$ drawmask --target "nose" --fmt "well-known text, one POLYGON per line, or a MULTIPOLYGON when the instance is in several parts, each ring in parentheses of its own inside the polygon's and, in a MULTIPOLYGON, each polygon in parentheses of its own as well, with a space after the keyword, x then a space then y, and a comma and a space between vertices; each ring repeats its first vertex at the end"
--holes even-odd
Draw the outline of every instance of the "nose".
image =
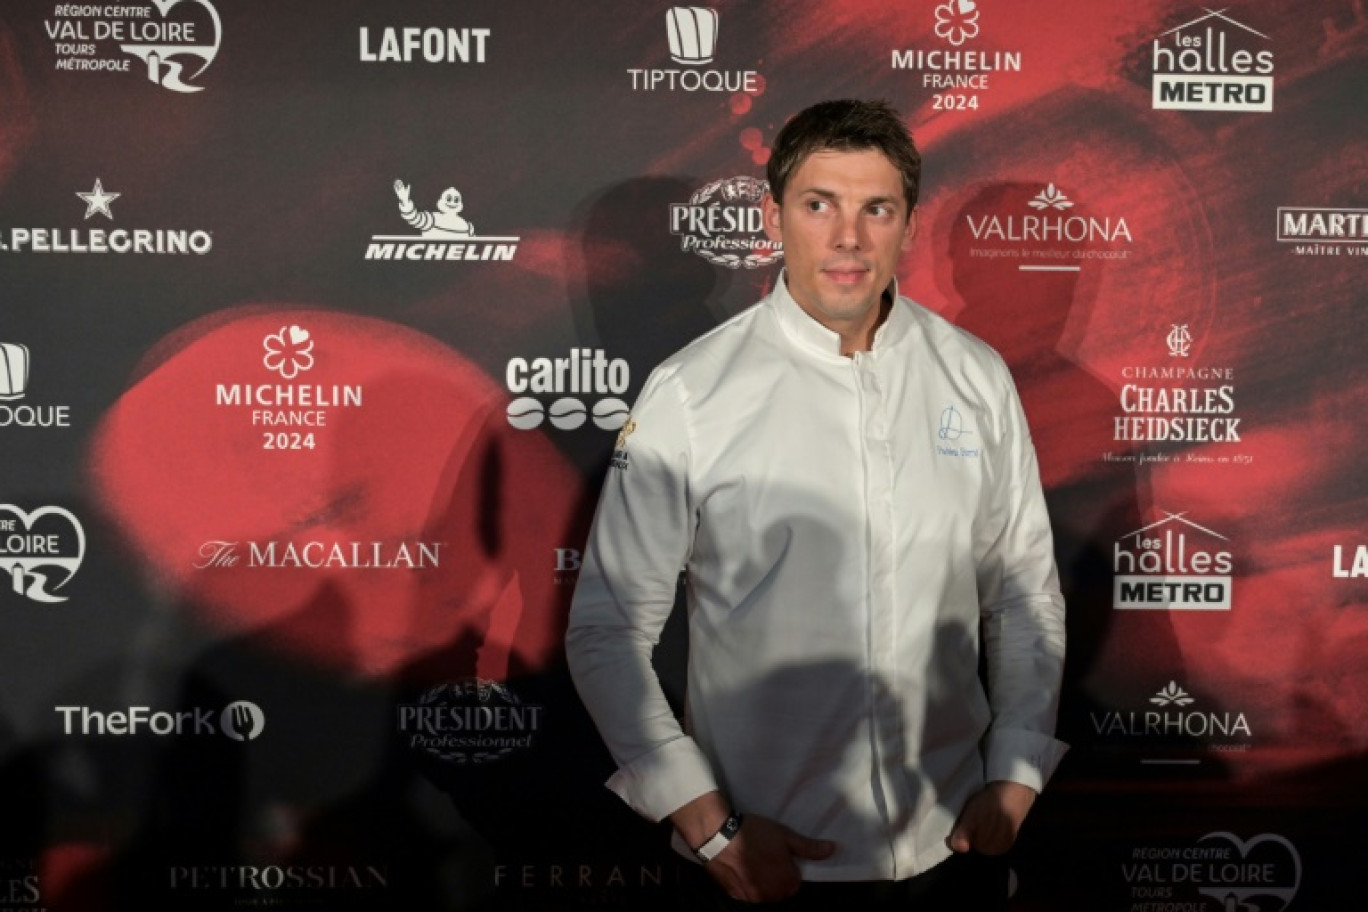
POLYGON ((833 227, 833 245, 836 249, 844 251, 854 251, 862 249, 864 236, 861 221, 858 213, 839 213, 833 227))

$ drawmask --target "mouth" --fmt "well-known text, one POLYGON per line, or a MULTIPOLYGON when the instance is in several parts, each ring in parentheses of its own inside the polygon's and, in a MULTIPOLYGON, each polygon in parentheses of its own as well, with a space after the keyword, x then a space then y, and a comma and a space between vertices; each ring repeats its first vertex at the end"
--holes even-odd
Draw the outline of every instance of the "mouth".
POLYGON ((852 286, 860 284, 870 272, 870 268, 857 264, 839 264, 822 268, 821 272, 829 280, 838 285, 845 286, 852 286))

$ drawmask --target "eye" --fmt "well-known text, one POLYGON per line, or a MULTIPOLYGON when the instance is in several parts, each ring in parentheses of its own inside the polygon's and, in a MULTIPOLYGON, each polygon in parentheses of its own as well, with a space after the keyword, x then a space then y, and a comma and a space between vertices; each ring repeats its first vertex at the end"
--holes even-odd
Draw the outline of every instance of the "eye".
POLYGON ((813 212, 825 212, 829 207, 829 202, 820 198, 813 198, 806 201, 805 205, 808 211, 813 212))

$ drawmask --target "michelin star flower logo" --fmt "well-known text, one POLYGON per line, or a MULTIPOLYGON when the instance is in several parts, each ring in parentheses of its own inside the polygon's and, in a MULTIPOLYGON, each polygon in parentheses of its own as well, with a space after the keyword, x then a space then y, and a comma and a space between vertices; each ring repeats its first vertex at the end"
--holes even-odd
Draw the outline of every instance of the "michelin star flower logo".
POLYGON ((948 41, 957 48, 967 40, 977 37, 979 33, 978 19, 979 13, 974 0, 952 0, 935 9, 936 24, 934 30, 936 35, 948 41))
POLYGON ((296 325, 291 325, 265 337, 263 343, 266 353, 263 359, 264 367, 278 372, 285 379, 293 379, 298 373, 311 369, 314 365, 314 357, 312 353, 314 343, 308 331, 296 325))

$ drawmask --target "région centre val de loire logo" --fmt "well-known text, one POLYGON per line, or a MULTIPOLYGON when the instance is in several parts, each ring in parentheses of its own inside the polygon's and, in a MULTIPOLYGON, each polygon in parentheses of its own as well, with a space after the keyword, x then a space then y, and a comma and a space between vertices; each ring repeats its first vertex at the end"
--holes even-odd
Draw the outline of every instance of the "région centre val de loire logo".
POLYGON ((52 43, 56 70, 92 74, 143 72, 149 82, 176 93, 195 93, 204 90, 196 81, 214 62, 222 41, 222 25, 214 5, 208 0, 153 0, 146 2, 100 3, 57 3, 53 8, 53 17, 44 21, 46 36, 52 43))
POLYGON ((12 504, 0 504, 0 571, 8 576, 13 594, 41 604, 54 604, 66 601, 68 596, 58 593, 77 574, 85 555, 86 541, 82 524, 70 511, 58 506, 46 506, 27 512, 12 504))

